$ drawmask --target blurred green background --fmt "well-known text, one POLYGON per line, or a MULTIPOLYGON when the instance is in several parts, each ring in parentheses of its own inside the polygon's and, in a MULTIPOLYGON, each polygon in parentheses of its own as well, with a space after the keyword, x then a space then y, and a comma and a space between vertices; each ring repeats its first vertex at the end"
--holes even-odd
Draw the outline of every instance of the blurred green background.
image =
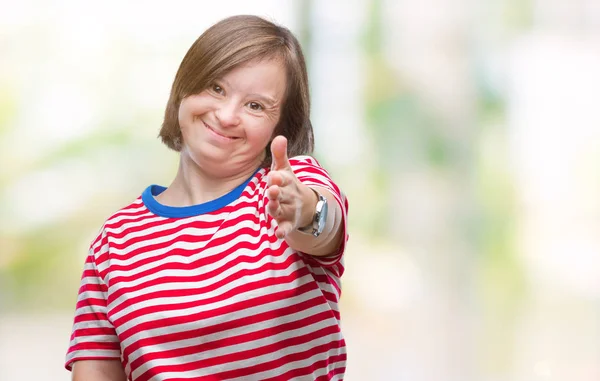
POLYGON ((257 14, 289 27, 302 41, 309 65, 317 157, 347 194, 350 204, 350 232, 343 283, 342 321, 349 352, 347 380, 465 381, 600 380, 600 28, 600 3, 596 0, 489 0, 479 2, 431 0, 417 2, 373 0, 283 1, 222 1, 120 2, 113 0, 95 4, 74 0, 1 2, 0 38, 0 380, 68 380, 63 365, 83 262, 90 242, 106 217, 138 196, 149 183, 168 185, 175 173, 178 157, 156 139, 172 81, 185 51, 208 26, 230 14, 257 14))

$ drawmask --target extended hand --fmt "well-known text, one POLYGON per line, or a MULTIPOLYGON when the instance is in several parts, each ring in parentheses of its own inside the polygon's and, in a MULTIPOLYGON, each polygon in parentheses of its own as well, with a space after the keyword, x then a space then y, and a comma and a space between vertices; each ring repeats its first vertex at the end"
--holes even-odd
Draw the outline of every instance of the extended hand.
POLYGON ((270 173, 268 174, 266 194, 268 198, 267 212, 277 221, 278 225, 276 236, 279 238, 283 238, 298 228, 310 224, 317 201, 317 197, 311 189, 299 181, 292 170, 287 154, 287 139, 282 136, 276 136, 271 144, 272 164, 270 173))

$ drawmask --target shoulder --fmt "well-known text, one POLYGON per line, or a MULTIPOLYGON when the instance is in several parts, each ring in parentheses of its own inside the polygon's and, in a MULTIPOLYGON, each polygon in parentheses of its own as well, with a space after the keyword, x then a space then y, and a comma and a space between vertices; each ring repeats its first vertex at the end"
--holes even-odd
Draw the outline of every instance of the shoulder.
POLYGON ((295 156, 289 159, 290 164, 293 170, 296 175, 320 175, 329 177, 329 174, 316 158, 306 155, 300 156, 295 156))
POLYGON ((300 156, 295 156, 290 158, 289 160, 291 165, 294 166, 294 165, 299 166, 304 165, 315 166, 321 168, 323 168, 322 167, 315 157, 314 159, 314 157, 307 155, 298 155, 300 156))
POLYGON ((105 240, 107 236, 107 232, 117 227, 121 226, 125 222, 138 219, 149 213, 148 209, 145 206, 141 194, 133 201, 115 211, 106 218, 102 224, 91 244, 92 249, 96 248, 96 251, 102 244, 103 240, 105 240))
POLYGON ((143 201, 142 194, 136 198, 136 199, 125 206, 112 213, 105 221, 103 226, 108 227, 112 226, 124 220, 138 217, 149 212, 143 201))
POLYGON ((332 179, 328 171, 321 165, 317 159, 311 156, 304 155, 302 156, 296 156, 289 159, 290 164, 294 173, 300 181, 305 182, 305 180, 312 180, 326 182, 332 182, 332 179))

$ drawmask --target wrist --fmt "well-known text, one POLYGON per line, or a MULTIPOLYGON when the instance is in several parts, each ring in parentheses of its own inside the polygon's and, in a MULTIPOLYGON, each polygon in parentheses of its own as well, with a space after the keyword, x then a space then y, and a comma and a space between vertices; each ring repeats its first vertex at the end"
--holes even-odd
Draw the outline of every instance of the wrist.
POLYGON ((317 194, 314 190, 307 186, 303 186, 304 190, 302 200, 303 200, 300 219, 299 221, 298 228, 303 228, 312 224, 313 222, 315 211, 316 206, 319 199, 317 194))

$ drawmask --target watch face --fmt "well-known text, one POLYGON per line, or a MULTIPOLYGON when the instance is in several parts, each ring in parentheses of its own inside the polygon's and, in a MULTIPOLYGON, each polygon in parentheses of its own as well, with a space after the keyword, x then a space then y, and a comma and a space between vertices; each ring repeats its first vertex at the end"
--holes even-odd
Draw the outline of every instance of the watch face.
POLYGON ((319 213, 318 228, 318 233, 322 232, 325 226, 327 218, 328 205, 325 201, 322 206, 322 209, 320 215, 319 213))

